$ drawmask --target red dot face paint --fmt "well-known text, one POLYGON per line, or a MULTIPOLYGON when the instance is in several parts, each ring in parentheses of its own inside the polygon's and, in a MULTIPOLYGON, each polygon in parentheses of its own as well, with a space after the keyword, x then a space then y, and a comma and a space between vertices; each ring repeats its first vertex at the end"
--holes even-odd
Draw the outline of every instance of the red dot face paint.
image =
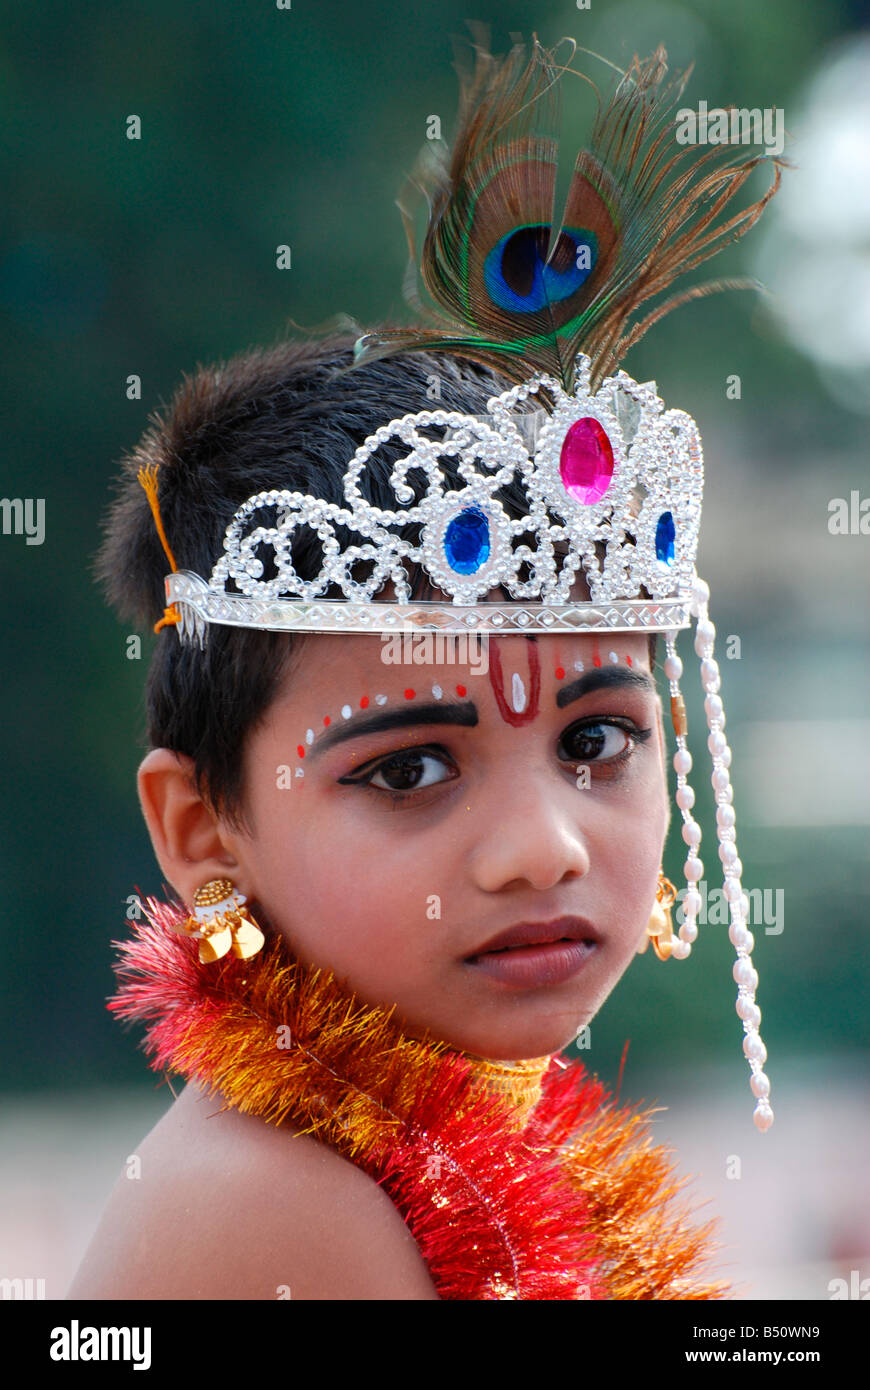
POLYGON ((456 692, 458 696, 464 697, 467 693, 467 688, 463 685, 456 685, 456 692))
POLYGON ((370 702, 368 696, 362 696, 360 700, 360 708, 364 709, 368 708, 370 702))

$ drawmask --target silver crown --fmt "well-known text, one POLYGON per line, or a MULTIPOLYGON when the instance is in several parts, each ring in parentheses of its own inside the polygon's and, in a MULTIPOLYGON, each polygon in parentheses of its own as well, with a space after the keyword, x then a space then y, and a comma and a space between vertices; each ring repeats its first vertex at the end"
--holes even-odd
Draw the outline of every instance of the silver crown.
POLYGON ((179 638, 203 643, 208 623, 277 630, 384 632, 408 626, 446 631, 672 631, 689 626, 703 486, 703 462, 698 426, 684 411, 664 409, 654 383, 637 384, 621 370, 591 391, 587 356, 577 357, 575 393, 569 396, 555 379, 543 372, 487 401, 488 418, 435 409, 406 415, 381 427, 357 449, 344 476, 345 506, 285 488, 253 494, 235 513, 208 582, 188 571, 173 572, 166 579, 167 603, 179 604, 179 638), (397 439, 407 448, 388 474, 397 507, 385 510, 368 502, 360 485, 380 447, 397 439), (293 568, 293 541, 302 526, 316 533, 323 553, 319 573, 306 581, 293 568), (521 412, 544 389, 553 404, 530 447, 523 434, 521 412), (410 565, 419 565, 451 602, 412 601, 410 565), (523 515, 512 519, 495 493, 513 482, 527 501, 523 515), (589 587, 588 602, 570 598, 579 572, 589 587), (423 495, 409 483, 410 470, 422 470, 428 482, 423 495), (513 601, 485 603, 489 591, 502 586, 513 601), (359 542, 341 547, 335 526, 346 528, 359 542), (420 529, 416 544, 397 533, 416 522, 420 529), (374 598, 391 581, 396 599, 390 603, 374 598), (273 525, 262 524, 264 508, 274 511, 273 525), (453 478, 446 476, 441 462, 453 459, 453 478), (333 585, 345 598, 323 599, 333 585))

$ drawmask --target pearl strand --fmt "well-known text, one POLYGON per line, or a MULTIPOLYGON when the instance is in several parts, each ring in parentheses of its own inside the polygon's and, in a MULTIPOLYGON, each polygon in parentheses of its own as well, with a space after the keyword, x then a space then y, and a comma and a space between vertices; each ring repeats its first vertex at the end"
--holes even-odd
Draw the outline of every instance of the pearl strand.
POLYGON ((687 959, 698 934, 696 918, 701 905, 701 898, 695 885, 702 876, 704 866, 698 855, 702 835, 700 826, 691 814, 695 799, 694 791, 685 778, 692 767, 692 756, 687 746, 683 700, 678 682, 684 667, 676 652, 674 634, 668 632, 665 636, 666 656, 663 668, 669 683, 672 713, 676 708, 680 713, 675 719, 675 734, 677 750, 673 758, 673 766, 677 777, 676 802, 683 816, 682 836, 688 848, 684 869, 687 890, 683 907, 684 919, 680 927, 677 940, 673 940, 671 954, 674 959, 687 959))
POLYGON ((719 667, 713 656, 715 629, 708 616, 709 585, 695 576, 693 590, 692 611, 696 618, 695 650, 700 659, 701 680, 705 693, 705 712, 709 730, 708 745, 713 765, 711 779, 717 806, 717 833, 724 876, 724 890, 730 913, 729 938, 738 955, 732 973, 738 988, 736 1011, 744 1026, 743 1052, 751 1068, 750 1087, 757 1101, 753 1117, 756 1127, 764 1133, 773 1123, 774 1114, 769 1102, 770 1082, 762 1068, 768 1054, 758 1031, 762 1013, 754 1000, 759 978, 750 960, 755 939, 747 926, 749 900, 743 890, 741 879, 743 867, 737 852, 733 795, 730 777, 731 751, 724 734, 725 714, 719 691, 721 683, 719 667))

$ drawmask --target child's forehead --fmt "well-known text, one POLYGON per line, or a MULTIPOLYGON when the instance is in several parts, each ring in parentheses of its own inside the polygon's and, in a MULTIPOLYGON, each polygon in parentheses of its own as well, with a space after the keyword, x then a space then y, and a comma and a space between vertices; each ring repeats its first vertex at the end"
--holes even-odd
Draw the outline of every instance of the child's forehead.
POLYGON ((306 634, 284 691, 293 702, 316 695, 335 697, 356 707, 361 699, 374 705, 378 696, 408 690, 434 692, 436 697, 471 694, 484 677, 506 670, 562 682, 599 667, 618 666, 650 673, 649 633, 509 634, 454 634, 407 632, 384 634, 306 634))

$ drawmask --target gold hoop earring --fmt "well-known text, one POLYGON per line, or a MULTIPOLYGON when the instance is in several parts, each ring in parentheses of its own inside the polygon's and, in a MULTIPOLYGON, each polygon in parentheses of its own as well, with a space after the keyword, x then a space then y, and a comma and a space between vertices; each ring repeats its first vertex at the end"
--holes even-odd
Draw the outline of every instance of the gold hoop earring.
POLYGON ((226 879, 214 879, 197 889, 193 896, 193 916, 189 917, 180 925, 185 934, 199 939, 199 959, 201 963, 212 963, 222 958, 230 951, 239 959, 248 959, 259 952, 265 943, 265 937, 245 906, 246 896, 235 890, 233 883, 226 879))
POLYGON ((639 954, 644 952, 650 940, 656 955, 661 960, 667 960, 671 955, 674 936, 671 909, 677 898, 677 890, 660 869, 656 893, 656 900, 646 930, 646 934, 638 950, 639 954))

